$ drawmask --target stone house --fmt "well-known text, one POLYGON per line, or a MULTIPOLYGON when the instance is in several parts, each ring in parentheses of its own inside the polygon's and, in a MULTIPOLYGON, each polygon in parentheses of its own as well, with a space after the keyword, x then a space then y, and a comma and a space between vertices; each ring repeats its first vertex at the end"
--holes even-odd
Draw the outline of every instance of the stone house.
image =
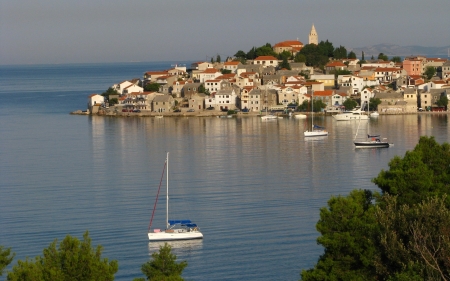
POLYGON ((265 68, 270 66, 275 67, 279 66, 278 65, 278 59, 272 56, 259 56, 252 61, 252 64, 261 65, 265 68))
POLYGON ((175 104, 174 98, 170 95, 164 94, 159 94, 155 96, 154 97, 152 101, 152 111, 157 112, 171 112, 175 104))
POLYGON ((190 97, 188 101, 188 105, 189 109, 193 109, 196 111, 201 111, 205 109, 205 101, 206 95, 202 93, 196 93, 190 97))
POLYGON ((222 89, 216 92, 215 94, 205 98, 205 106, 206 108, 213 107, 217 110, 231 110, 236 108, 237 95, 236 94, 235 90, 231 88, 227 88, 229 89, 222 89))
POLYGON ((203 83, 186 83, 183 87, 182 89, 181 96, 182 97, 189 99, 195 94, 198 93, 198 87, 203 83))
POLYGON ((347 65, 339 61, 334 61, 327 63, 325 66, 325 70, 326 74, 331 74, 335 72, 337 70, 347 70, 347 65))
POLYGON ((418 110, 418 99, 417 90, 413 88, 408 88, 403 90, 403 99, 406 103, 405 108, 405 112, 409 113, 410 112, 417 112, 418 110))
POLYGON ((223 64, 223 68, 227 70, 229 70, 233 73, 236 73, 239 66, 242 65, 239 61, 228 61, 230 62, 226 62, 223 64))

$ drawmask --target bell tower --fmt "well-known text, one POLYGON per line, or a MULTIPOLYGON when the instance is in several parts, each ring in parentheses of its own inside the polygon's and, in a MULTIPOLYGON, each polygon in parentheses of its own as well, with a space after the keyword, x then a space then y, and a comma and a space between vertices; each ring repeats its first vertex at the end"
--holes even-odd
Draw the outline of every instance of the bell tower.
POLYGON ((316 30, 314 26, 314 23, 311 28, 311 30, 309 34, 309 44, 314 44, 318 45, 318 36, 316 30))

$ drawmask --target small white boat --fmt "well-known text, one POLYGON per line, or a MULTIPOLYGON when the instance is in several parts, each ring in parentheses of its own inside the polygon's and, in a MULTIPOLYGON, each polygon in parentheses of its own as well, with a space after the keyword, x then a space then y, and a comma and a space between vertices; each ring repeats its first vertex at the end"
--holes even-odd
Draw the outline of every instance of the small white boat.
POLYGON ((162 115, 158 115, 154 117, 157 118, 159 119, 164 117, 162 115))
POLYGON ((366 115, 362 112, 361 108, 358 109, 349 111, 345 111, 332 116, 336 121, 340 121, 359 120, 368 120, 368 115, 366 115))
POLYGON ((378 117, 379 115, 379 113, 375 111, 371 113, 370 112, 370 117, 378 117))
POLYGON ((277 120, 278 118, 277 116, 269 114, 270 115, 265 115, 261 116, 261 119, 264 121, 277 120))
MULTIPOLYGON (((154 229, 151 232, 151 227, 153 219, 154 214, 156 209, 156 203, 155 203, 151 218, 150 223, 148 230, 148 237, 150 241, 162 241, 181 240, 202 239, 203 235, 200 231, 199 227, 194 223, 189 220, 169 220, 169 207, 168 184, 168 167, 169 153, 167 153, 166 159, 164 167, 166 171, 166 230, 154 229)), ((156 198, 157 203, 158 198, 156 198)))
POLYGON ((294 118, 297 119, 306 119, 307 117, 307 115, 303 114, 298 114, 294 115, 294 118))

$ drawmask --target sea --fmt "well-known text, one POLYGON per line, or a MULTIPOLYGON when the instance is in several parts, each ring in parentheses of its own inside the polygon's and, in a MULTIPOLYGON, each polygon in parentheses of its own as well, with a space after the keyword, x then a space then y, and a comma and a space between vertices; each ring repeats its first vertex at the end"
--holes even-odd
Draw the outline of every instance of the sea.
POLYGON ((383 149, 355 149, 352 142, 360 124, 356 121, 335 121, 331 116, 315 116, 314 122, 327 128, 330 136, 322 138, 304 138, 303 132, 311 127, 311 119, 300 120, 287 118, 266 122, 257 117, 216 118, 212 117, 114 117, 69 115, 73 110, 85 110, 89 94, 103 92, 116 83, 129 79, 142 77, 145 71, 168 69, 181 62, 132 62, 101 64, 19 65, 0 65, 0 245, 11 248, 16 255, 8 270, 20 260, 37 257, 55 240, 61 241, 67 234, 81 239, 84 232, 89 231, 93 246, 102 245, 102 257, 118 260, 119 267, 115 280, 129 280, 144 276, 140 269, 164 243, 149 242, 147 236, 151 215, 156 205, 152 228, 165 228, 165 179, 162 175, 166 153, 169 152, 169 219, 189 219, 198 224, 204 235, 204 240, 169 242, 178 261, 188 261, 182 276, 187 280, 299 280, 301 271, 313 267, 324 250, 316 241, 319 235, 315 227, 322 208, 327 208, 327 201, 334 196, 346 196, 354 189, 380 190, 371 181, 380 171, 389 169, 389 161, 396 156, 403 157, 407 151, 413 149, 421 136, 434 136, 439 143, 449 142, 449 114, 419 114, 382 116, 368 121, 372 132, 387 137, 393 146, 383 149), (162 184, 157 203, 156 198, 162 184))

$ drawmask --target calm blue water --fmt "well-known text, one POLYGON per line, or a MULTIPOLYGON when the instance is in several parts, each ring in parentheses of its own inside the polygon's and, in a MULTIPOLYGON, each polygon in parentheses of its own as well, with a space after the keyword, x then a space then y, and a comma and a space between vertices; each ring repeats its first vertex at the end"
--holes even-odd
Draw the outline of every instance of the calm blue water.
MULTIPOLYGON (((17 255, 14 261, 39 255, 55 239, 61 240, 68 234, 81 238, 84 231, 89 230, 94 245, 101 244, 104 248, 103 256, 120 261, 116 280, 130 280, 141 276, 140 267, 161 244, 148 242, 146 234, 164 162, 166 150, 170 152, 170 188, 171 198, 170 217, 174 219, 191 219, 200 225, 204 234, 203 241, 174 242, 172 246, 179 259, 189 261, 183 275, 186 280, 298 280, 300 271, 312 267, 323 250, 315 241, 318 235, 315 227, 320 210, 331 196, 346 195, 354 188, 378 189, 369 180, 387 167, 388 161, 396 155, 403 156, 406 151, 413 149, 421 135, 434 135, 439 142, 449 141, 448 115, 434 115, 382 116, 369 122, 372 129, 387 137, 396 145, 388 149, 354 149, 352 142, 357 126, 356 122, 336 122, 330 117, 315 118, 330 131, 330 136, 320 140, 305 140, 302 133, 308 126, 308 121, 284 119, 273 122, 263 122, 258 118, 120 118, 68 115, 72 111, 86 108, 87 96, 92 93, 101 93, 113 84, 128 79, 141 77, 145 71, 171 68, 171 62, 148 63, 10 66, 0 66, 0 245, 13 248, 17 255)), ((159 201, 153 226, 164 228, 164 198, 159 201)))

